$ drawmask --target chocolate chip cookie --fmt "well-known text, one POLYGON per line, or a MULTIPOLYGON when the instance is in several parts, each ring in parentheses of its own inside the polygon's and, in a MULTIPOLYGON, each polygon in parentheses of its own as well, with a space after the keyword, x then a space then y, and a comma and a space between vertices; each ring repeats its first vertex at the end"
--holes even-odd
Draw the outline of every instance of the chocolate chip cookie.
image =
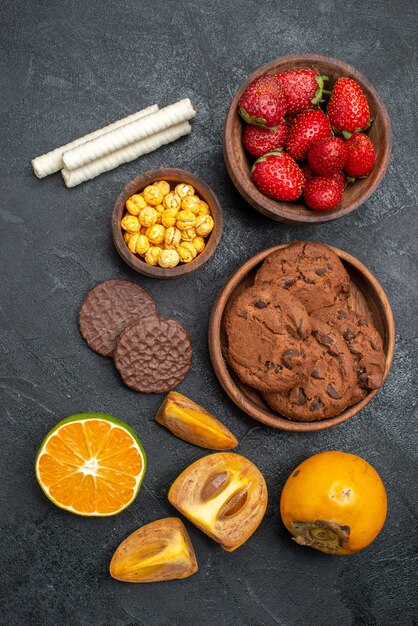
POLYGON ((114 362, 125 384, 137 391, 143 392, 158 393, 169 391, 182 381, 191 367, 192 355, 192 349, 189 336, 183 325, 176 320, 153 317, 149 317, 139 321, 122 332, 118 339, 114 353, 114 362))
POLYGON ((265 260, 257 273, 255 280, 256 284, 263 283, 275 284, 286 290, 303 304, 309 313, 321 308, 344 302, 348 297, 350 290, 350 282, 348 274, 337 255, 328 246, 315 242, 295 242, 270 254, 265 260))
POLYGON ((279 412, 290 419, 298 421, 315 421, 334 416, 343 411, 350 403, 356 381, 353 356, 348 349, 345 341, 337 330, 322 321, 312 320, 312 335, 304 341, 306 345, 305 352, 315 356, 315 363, 308 374, 288 391, 280 393, 264 393, 263 396, 268 405, 274 410, 279 412))
POLYGON ((236 297, 226 316, 225 325, 227 340, 226 360, 244 383, 261 391, 270 392, 287 390, 300 380, 303 374, 312 368, 312 361, 303 350, 304 340, 311 334, 311 323, 306 310, 298 300, 280 287, 260 284, 249 288, 236 297))
POLYGON ((371 390, 380 388, 383 382, 386 360, 381 337, 371 321, 365 317, 352 310, 334 306, 318 310, 313 314, 312 318, 324 321, 332 328, 336 329, 343 337, 349 350, 353 356, 357 381, 350 404, 355 404, 364 398, 371 390))
POLYGON ((156 305, 150 294, 137 284, 126 280, 108 280, 99 284, 88 293, 80 308, 78 320, 81 334, 91 349, 104 356, 111 356, 115 348, 117 338, 123 330, 140 318, 157 315, 156 305))

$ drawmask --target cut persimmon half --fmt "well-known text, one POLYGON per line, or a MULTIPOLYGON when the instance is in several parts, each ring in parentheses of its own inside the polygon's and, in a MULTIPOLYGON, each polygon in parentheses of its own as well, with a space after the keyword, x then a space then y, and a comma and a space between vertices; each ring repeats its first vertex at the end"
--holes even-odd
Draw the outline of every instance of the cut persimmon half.
POLYGON ((130 505, 137 495, 146 469, 146 456, 141 444, 133 430, 125 423, 110 415, 95 413, 84 413, 71 416, 60 422, 50 431, 43 441, 36 457, 35 467, 37 479, 46 496, 57 506, 73 513, 84 516, 110 516, 118 513, 130 505))
POLYGON ((266 510, 268 497, 267 488, 263 475, 253 463, 240 454, 222 452, 206 456, 193 463, 183 471, 173 483, 168 494, 168 499, 173 506, 201 530, 218 543, 227 551, 233 551, 243 544, 255 531, 263 519, 266 510))
POLYGON ((125 582, 143 583, 165 581, 189 577, 198 571, 198 567, 193 547, 185 527, 180 519, 172 517, 157 520, 141 527, 125 539, 119 546, 114 554, 110 564, 110 573, 113 578, 125 582))

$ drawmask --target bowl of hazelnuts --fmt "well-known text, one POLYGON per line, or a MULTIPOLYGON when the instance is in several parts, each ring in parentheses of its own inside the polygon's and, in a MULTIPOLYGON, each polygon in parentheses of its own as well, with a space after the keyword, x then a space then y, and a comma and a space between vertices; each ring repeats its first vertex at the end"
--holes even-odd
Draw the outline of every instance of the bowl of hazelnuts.
POLYGON ((222 210, 215 194, 205 182, 192 173, 181 169, 169 168, 159 168, 142 173, 124 186, 116 201, 112 214, 112 232, 114 244, 118 252, 128 265, 138 272, 147 276, 159 278, 170 278, 193 272, 203 265, 213 254, 221 238, 223 226, 222 210))

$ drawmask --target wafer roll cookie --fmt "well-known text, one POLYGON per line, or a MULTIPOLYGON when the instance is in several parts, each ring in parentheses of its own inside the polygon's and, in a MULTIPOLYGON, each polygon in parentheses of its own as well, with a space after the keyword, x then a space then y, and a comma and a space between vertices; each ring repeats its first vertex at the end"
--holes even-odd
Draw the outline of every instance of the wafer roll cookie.
POLYGON ((117 151, 131 144, 135 143, 194 117, 196 113, 189 99, 185 99, 168 106, 144 118, 133 122, 86 143, 63 154, 64 169, 73 170, 81 167, 90 162, 117 151))
POLYGON ((124 163, 130 162, 142 155, 153 151, 162 146, 190 133, 191 129, 189 122, 184 122, 161 132, 119 150, 111 154, 91 162, 86 165, 75 170, 70 171, 65 169, 61 172, 67 187, 73 187, 93 178, 105 172, 113 169, 124 163))
POLYGON ((57 148, 32 160, 32 166, 35 174, 38 178, 42 178, 53 173, 57 172, 62 169, 63 165, 62 158, 63 153, 91 140, 101 136, 126 124, 128 124, 149 114, 156 112, 159 107, 155 104, 115 122, 107 126, 92 132, 65 145, 57 148))

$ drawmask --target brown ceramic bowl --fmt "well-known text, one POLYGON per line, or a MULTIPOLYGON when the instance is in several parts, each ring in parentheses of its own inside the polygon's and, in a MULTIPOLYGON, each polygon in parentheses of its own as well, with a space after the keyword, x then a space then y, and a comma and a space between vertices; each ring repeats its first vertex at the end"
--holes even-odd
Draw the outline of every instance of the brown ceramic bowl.
MULTIPOLYGON (((223 355, 226 345, 224 322, 225 316, 236 296, 252 284, 256 272, 264 260, 272 252, 290 244, 284 243, 267 249, 252 257, 237 270, 222 288, 213 306, 209 324, 209 349, 213 367, 220 383, 233 402, 242 410, 255 419, 277 429, 302 432, 322 430, 344 422, 358 413, 374 398, 378 390, 372 391, 359 403, 350 407, 335 417, 314 422, 304 422, 292 421, 275 412, 265 404, 258 392, 242 383, 225 361, 223 355)), ((382 338, 386 357, 386 367, 384 376, 386 380, 393 358, 395 339, 395 327, 392 311, 386 294, 373 274, 359 261, 348 253, 336 248, 329 246, 340 258, 351 279, 351 294, 348 300, 352 308, 372 320, 382 338)))
POLYGON ((184 275, 192 272, 198 269, 213 255, 222 235, 223 225, 222 211, 218 200, 211 188, 202 180, 192 173, 185 170, 172 168, 161 168, 144 172, 125 185, 117 199, 112 214, 112 233, 114 244, 118 252, 125 262, 136 271, 146 276, 166 279, 184 275), (172 188, 179 183, 188 183, 194 187, 197 195, 209 205, 214 224, 214 228, 206 240, 206 245, 203 251, 190 263, 180 264, 176 267, 167 269, 149 265, 137 255, 133 254, 129 249, 123 238, 123 232, 120 226, 121 220, 125 211, 125 202, 131 196, 142 191, 147 186, 159 180, 167 180, 172 188))
POLYGON ((321 55, 307 54, 281 57, 259 68, 244 81, 233 98, 226 117, 223 136, 224 159, 230 176, 238 191, 247 202, 264 215, 278 221, 292 223, 314 224, 333 220, 352 212, 364 203, 374 192, 380 184, 386 172, 390 157, 392 142, 391 124, 386 107, 370 82, 354 68, 342 61, 321 55), (361 86, 366 95, 374 121, 368 133, 374 144, 376 152, 376 159, 373 169, 367 177, 349 185, 345 191, 341 203, 333 210, 320 212, 309 210, 302 200, 294 202, 280 202, 269 198, 260 192, 253 183, 251 177, 252 162, 242 146, 241 137, 243 122, 238 114, 238 102, 245 88, 255 79, 265 74, 275 74, 283 71, 313 66, 318 69, 321 75, 327 75, 329 79, 326 89, 331 90, 337 78, 345 76, 355 79, 361 86))

